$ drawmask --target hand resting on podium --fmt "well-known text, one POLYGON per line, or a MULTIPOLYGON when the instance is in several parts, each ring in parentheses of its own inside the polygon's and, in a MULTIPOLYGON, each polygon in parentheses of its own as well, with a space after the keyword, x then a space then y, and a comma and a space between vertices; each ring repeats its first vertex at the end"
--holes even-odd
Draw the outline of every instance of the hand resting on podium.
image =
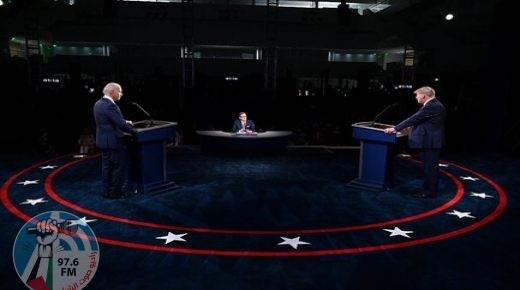
POLYGON ((386 128, 385 127, 384 132, 388 134, 396 133, 396 131, 394 127, 388 127, 390 128, 386 128))
POLYGON ((385 128, 384 131, 385 133, 390 134, 396 133, 399 136, 397 137, 409 135, 410 127, 405 128, 400 131, 396 131, 394 127, 392 126, 393 127, 385 128))

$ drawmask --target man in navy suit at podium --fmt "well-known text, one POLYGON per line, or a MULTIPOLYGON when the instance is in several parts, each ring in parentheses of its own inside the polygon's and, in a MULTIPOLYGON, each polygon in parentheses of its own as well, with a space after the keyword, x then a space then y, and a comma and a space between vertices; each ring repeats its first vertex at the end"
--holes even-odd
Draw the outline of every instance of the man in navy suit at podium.
POLYGON ((247 119, 247 114, 244 112, 240 112, 238 116, 239 116, 239 119, 235 121, 232 128, 232 132, 242 134, 250 134, 255 132, 255 125, 253 121, 247 119))
POLYGON ((414 92, 417 102, 423 106, 414 114, 398 124, 394 127, 384 129, 385 133, 395 133, 408 127, 412 127, 408 137, 408 146, 413 149, 418 149, 422 156, 424 179, 423 189, 413 195, 417 197, 435 197, 437 194, 439 169, 438 166, 440 158, 440 152, 445 142, 445 123, 446 111, 444 106, 435 96, 435 92, 433 88, 425 86, 418 89, 414 92))
POLYGON ((115 102, 120 100, 123 94, 121 85, 115 83, 108 83, 103 90, 104 96, 95 103, 93 110, 96 126, 96 146, 102 150, 102 169, 103 197, 114 199, 122 198, 123 194, 124 186, 130 182, 129 175, 128 154, 124 138, 124 132, 134 134, 135 130, 132 127, 132 122, 125 120, 119 108, 115 102))

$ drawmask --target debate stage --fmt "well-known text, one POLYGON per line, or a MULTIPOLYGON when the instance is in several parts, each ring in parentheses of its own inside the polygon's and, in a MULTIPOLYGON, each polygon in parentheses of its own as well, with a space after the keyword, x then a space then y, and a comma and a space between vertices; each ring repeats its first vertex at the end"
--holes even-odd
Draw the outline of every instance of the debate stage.
POLYGON ((500 155, 473 155, 453 154, 444 156, 441 165, 440 196, 435 199, 419 199, 408 195, 423 183, 418 176, 420 165, 414 156, 402 155, 396 159, 395 187, 387 191, 375 192, 350 188, 345 185, 357 175, 358 150, 288 149, 285 155, 250 157, 230 157, 201 154, 197 147, 180 147, 168 152, 167 175, 182 188, 151 195, 138 195, 122 200, 105 200, 100 195, 100 159, 99 155, 81 156, 73 154, 54 156, 32 155, 1 155, 1 228, 4 239, 1 245, 2 261, 1 289, 25 289, 13 266, 12 247, 19 230, 29 218, 48 211, 65 211, 87 220, 99 243, 99 267, 86 289, 375 289, 384 283, 391 289, 451 289, 462 286, 469 289, 515 289, 518 283, 516 266, 519 256, 516 246, 519 241, 518 218, 520 175, 518 171, 520 160, 500 155))

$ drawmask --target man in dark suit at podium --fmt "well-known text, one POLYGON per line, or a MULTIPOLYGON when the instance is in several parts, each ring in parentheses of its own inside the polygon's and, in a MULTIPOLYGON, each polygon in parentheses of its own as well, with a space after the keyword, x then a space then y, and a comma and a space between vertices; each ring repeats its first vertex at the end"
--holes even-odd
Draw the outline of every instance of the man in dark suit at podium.
POLYGON ((423 189, 413 195, 417 197, 435 197, 437 194, 439 169, 438 166, 440 158, 440 152, 445 142, 445 128, 444 130, 446 112, 445 108, 441 102, 435 97, 435 92, 433 88, 425 86, 418 89, 414 92, 417 102, 423 106, 414 114, 398 124, 394 127, 384 129, 385 133, 395 133, 408 127, 412 127, 408 137, 408 146, 413 149, 418 149, 422 156, 424 179, 423 189))
POLYGON ((247 119, 247 114, 244 112, 240 112, 238 116, 239 116, 239 119, 235 121, 232 128, 232 132, 242 134, 247 134, 254 133, 255 131, 255 125, 253 121, 247 119))
POLYGON ((129 177, 128 154, 124 138, 124 132, 134 134, 135 130, 132 127, 132 122, 125 120, 119 108, 115 102, 120 100, 123 94, 121 85, 115 83, 108 83, 103 90, 104 96, 95 103, 93 110, 96 126, 96 146, 102 150, 102 167, 103 197, 114 199, 122 198, 125 184, 130 182, 129 177))

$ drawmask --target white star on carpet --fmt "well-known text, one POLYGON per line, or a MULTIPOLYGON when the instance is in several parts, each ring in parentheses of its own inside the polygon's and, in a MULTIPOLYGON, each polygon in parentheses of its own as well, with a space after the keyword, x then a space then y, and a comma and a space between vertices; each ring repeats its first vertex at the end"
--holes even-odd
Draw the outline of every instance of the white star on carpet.
POLYGON ((487 195, 487 194, 483 192, 481 193, 472 192, 471 191, 470 196, 477 197, 484 199, 489 198, 493 198, 493 196, 489 195, 487 195))
POLYGON ((449 165, 444 163, 439 163, 439 167, 449 167, 449 165))
POLYGON ((480 179, 478 178, 477 178, 469 176, 460 176, 461 179, 464 180, 476 181, 480 179))
POLYGON ((97 219, 88 220, 86 217, 84 217, 77 220, 73 220, 68 224, 72 225, 76 225, 76 224, 81 226, 85 226, 90 222, 97 221, 97 219))
POLYGON ((22 205, 25 204, 29 204, 33 206, 39 203, 44 203, 48 201, 43 199, 45 198, 41 197, 43 198, 35 199, 27 199, 25 200, 27 201, 19 203, 22 205))
POLYGON ((21 184, 25 186, 25 185, 34 184, 38 184, 39 180, 26 180, 22 182, 18 182, 17 184, 21 184))
POLYGON ((46 166, 42 166, 39 168, 43 170, 48 169, 53 169, 59 166, 53 165, 48 165, 46 166))
POLYGON ((155 238, 158 239, 163 239, 165 240, 165 244, 168 244, 173 241, 181 241, 186 242, 186 240, 182 238, 183 236, 187 235, 187 233, 179 234, 177 235, 170 232, 169 231, 167 236, 157 237, 155 238))
POLYGON ((73 158, 83 158, 89 156, 85 154, 76 154, 78 155, 74 155, 73 158))
POLYGON ((445 214, 457 216, 459 219, 464 218, 476 218, 476 217, 469 215, 472 213, 470 212, 461 212, 456 210, 452 210, 452 212, 448 212, 445 214))
POLYGON ((411 238, 408 234, 415 232, 413 231, 406 231, 402 230, 398 227, 396 227, 392 230, 393 229, 383 229, 383 230, 391 233, 390 236, 401 236, 409 238, 411 238))
POLYGON ((411 157, 411 155, 409 154, 401 154, 398 156, 403 157, 411 157))
POLYGON ((310 244, 310 243, 302 241, 300 241, 300 236, 293 238, 292 239, 284 237, 279 237, 285 241, 278 243, 278 245, 290 245, 292 248, 297 249, 299 245, 303 245, 310 244))

